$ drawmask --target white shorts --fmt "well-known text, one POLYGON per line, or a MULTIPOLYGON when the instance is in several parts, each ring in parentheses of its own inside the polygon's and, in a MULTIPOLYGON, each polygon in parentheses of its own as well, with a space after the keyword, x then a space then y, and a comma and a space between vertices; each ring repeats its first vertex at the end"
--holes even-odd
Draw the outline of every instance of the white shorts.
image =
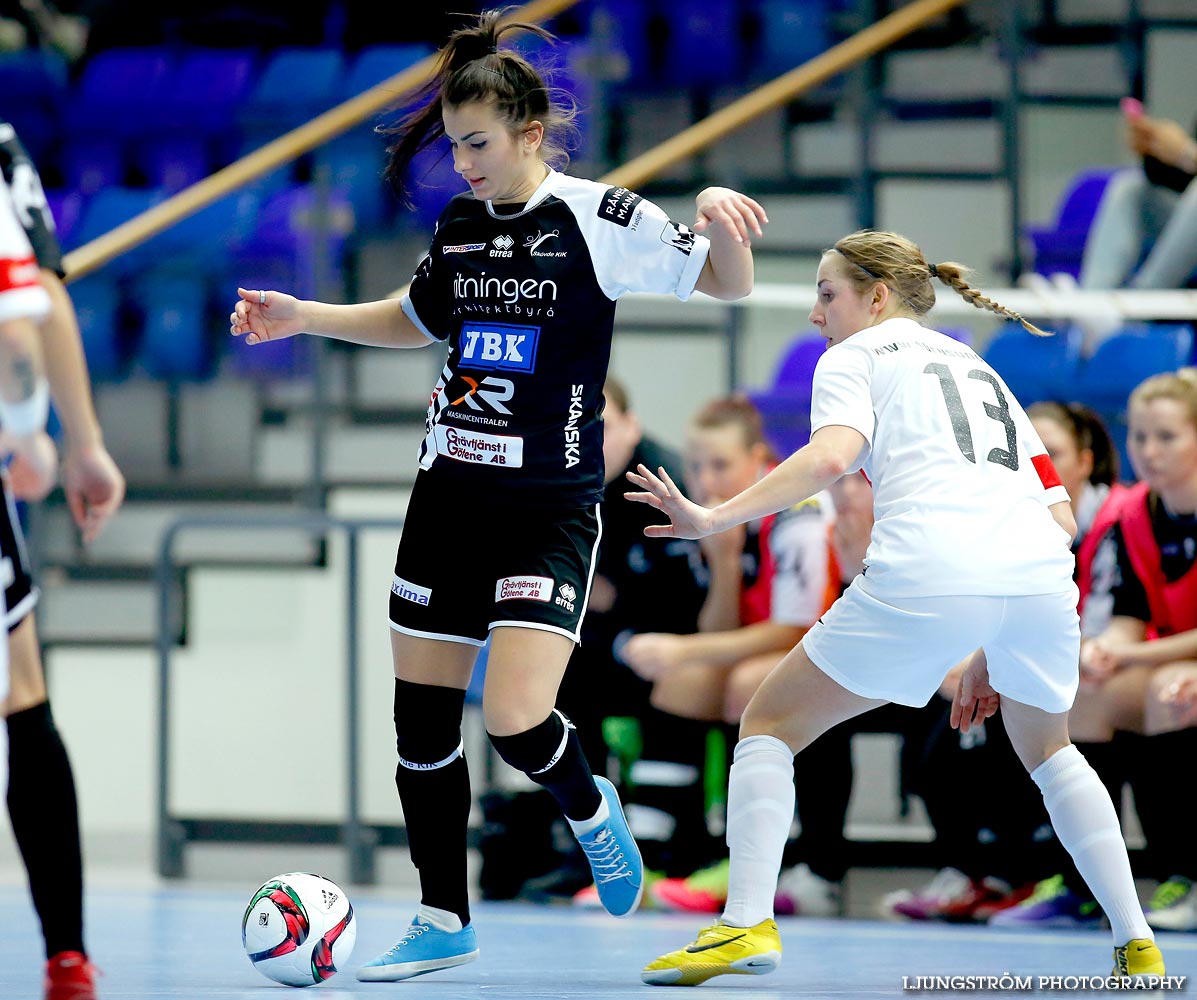
POLYGON ((801 645, 814 664, 847 690, 862 696, 910 706, 924 706, 940 687, 947 671, 980 646, 985 650, 991 684, 1001 695, 1055 714, 1070 709, 1079 683, 1079 625, 1076 587, 1062 593, 1031 596, 958 596, 878 599, 863 577, 857 577, 846 591, 806 634, 801 645))

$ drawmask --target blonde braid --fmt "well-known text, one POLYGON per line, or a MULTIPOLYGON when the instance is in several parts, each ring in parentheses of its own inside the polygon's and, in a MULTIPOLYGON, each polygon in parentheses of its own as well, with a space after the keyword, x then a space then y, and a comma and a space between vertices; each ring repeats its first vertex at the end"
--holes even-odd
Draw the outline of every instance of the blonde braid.
POLYGON ((928 265, 931 274, 958 293, 964 300, 975 307, 988 310, 1019 323, 1030 333, 1043 337, 1052 335, 1050 331, 1046 331, 1029 322, 1019 313, 989 298, 970 286, 963 276, 965 270, 964 266, 954 262, 946 262, 938 265, 928 265))

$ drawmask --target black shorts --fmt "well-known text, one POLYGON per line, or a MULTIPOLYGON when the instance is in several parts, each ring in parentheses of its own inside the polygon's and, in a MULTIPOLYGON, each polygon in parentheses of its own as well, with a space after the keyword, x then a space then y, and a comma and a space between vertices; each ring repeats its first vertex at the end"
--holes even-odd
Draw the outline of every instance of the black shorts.
POLYGON ((5 588, 5 610, 4 625, 10 632, 32 611, 37 602, 38 594, 29 571, 29 562, 23 535, 6 475, 3 478, 3 501, 0 505, 0 558, 9 559, 14 580, 5 588))
POLYGON ((590 589, 602 527, 598 504, 584 508, 545 508, 498 504, 476 495, 447 497, 416 482, 398 549, 390 600, 391 628, 415 636, 483 646, 492 627, 519 626, 560 633, 577 643, 590 589))

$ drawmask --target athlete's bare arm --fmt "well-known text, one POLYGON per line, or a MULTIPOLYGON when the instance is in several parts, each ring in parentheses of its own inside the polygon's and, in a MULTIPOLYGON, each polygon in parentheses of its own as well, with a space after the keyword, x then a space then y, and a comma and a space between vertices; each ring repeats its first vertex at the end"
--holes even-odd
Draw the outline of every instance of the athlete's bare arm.
POLYGON ((249 345, 288 338, 303 333, 368 346, 395 348, 420 348, 432 342, 404 313, 399 298, 356 304, 333 304, 299 299, 279 291, 249 290, 238 288, 239 298, 230 317, 230 331, 233 336, 243 336, 249 345))

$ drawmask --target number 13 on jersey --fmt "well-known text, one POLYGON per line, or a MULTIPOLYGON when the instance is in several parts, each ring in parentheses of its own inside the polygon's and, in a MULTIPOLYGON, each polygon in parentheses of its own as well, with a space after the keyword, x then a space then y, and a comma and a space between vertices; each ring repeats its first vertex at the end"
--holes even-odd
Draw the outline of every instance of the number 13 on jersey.
MULTIPOLYGON (((1006 435, 1006 448, 993 447, 987 454, 986 461, 1017 471, 1019 467, 1016 429, 1007 398, 998 379, 988 371, 976 367, 967 373, 967 378, 988 384, 992 389, 996 402, 983 401, 984 411, 987 417, 1002 424, 1006 435)), ((951 370, 944 363, 932 362, 925 366, 923 373, 937 377, 957 444, 965 458, 971 463, 976 464, 973 434, 960 389, 951 370)))

